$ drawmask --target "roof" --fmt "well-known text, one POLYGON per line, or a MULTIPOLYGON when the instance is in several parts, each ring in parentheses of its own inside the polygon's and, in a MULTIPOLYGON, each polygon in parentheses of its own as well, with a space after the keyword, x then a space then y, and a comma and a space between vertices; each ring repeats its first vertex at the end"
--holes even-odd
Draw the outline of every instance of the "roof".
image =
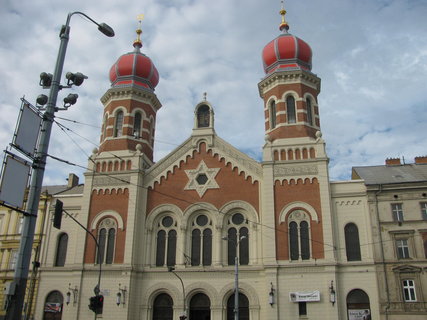
POLYGON ((57 193, 57 194, 64 195, 68 195, 83 194, 84 184, 80 184, 78 185, 63 191, 57 193))
POLYGON ((41 195, 42 194, 47 192, 49 195, 53 195, 55 194, 63 191, 67 189, 69 187, 66 185, 53 185, 51 186, 43 186, 41 191, 41 195))
POLYGON ((427 164, 406 164, 402 165, 390 165, 374 166, 352 167, 352 179, 363 179, 366 185, 385 184, 393 184, 413 182, 427 182, 427 164))

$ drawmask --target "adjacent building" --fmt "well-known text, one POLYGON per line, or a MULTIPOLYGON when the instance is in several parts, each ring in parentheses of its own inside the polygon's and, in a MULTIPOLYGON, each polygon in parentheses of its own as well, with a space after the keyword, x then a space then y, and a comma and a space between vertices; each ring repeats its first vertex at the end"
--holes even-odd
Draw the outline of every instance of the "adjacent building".
POLYGON ((387 159, 385 165, 379 166, 354 167, 352 173, 353 179, 363 179, 366 185, 369 210, 371 217, 373 238, 380 296, 379 300, 382 317, 390 319, 425 319, 427 312, 427 203, 427 157, 415 157, 415 163, 407 164, 401 163, 400 159, 387 159))

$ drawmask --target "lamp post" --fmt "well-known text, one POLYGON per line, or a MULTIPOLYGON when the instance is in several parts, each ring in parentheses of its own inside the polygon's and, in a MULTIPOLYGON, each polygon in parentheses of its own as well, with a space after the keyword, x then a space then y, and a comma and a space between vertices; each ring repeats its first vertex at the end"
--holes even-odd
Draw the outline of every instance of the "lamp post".
MULTIPOLYGON (((68 14, 66 24, 62 26, 60 34, 60 45, 54 72, 50 85, 50 90, 45 112, 43 116, 41 131, 38 145, 33 164, 33 172, 28 196, 27 211, 29 214, 24 216, 20 245, 13 284, 14 288, 6 315, 6 319, 11 320, 21 319, 22 310, 26 289, 26 284, 28 276, 36 221, 47 156, 54 116, 57 109, 56 104, 59 91, 63 88, 60 83, 70 31, 70 19, 75 13, 83 16, 98 26, 98 29, 107 36, 113 37, 114 33, 113 29, 105 23, 98 23, 84 13, 76 11, 68 14)), ((70 87, 70 83, 69 85, 64 87, 70 87)))
POLYGON ((239 263, 239 254, 238 249, 240 242, 244 239, 246 239, 246 236, 241 236, 239 240, 237 241, 233 241, 235 240, 228 238, 230 237, 223 237, 222 239, 226 241, 233 242, 235 245, 235 280, 234 305, 234 320, 239 320, 239 271, 238 267, 239 263))
POLYGON ((168 271, 174 274, 180 281, 182 286, 183 296, 183 312, 181 316, 180 315, 180 320, 184 320, 187 319, 186 308, 186 300, 185 289, 184 284, 182 279, 178 274, 174 272, 175 268, 171 266, 169 268, 168 266, 168 271))

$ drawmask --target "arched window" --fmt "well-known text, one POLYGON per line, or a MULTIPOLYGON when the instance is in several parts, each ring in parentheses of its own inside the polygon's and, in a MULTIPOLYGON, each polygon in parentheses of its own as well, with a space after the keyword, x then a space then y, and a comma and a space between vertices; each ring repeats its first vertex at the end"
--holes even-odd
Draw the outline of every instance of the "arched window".
POLYGON ((210 110, 209 106, 205 105, 203 105, 199 107, 197 111, 197 126, 198 128, 209 127, 210 123, 210 110))
POLYGON ((364 315, 370 315, 370 302, 369 297, 366 293, 366 292, 360 289, 354 289, 348 293, 347 298, 346 298, 348 314, 352 311, 350 310, 355 310, 355 313, 361 311, 359 310, 364 310, 364 315))
POLYGON ((107 136, 107 130, 108 120, 108 116, 109 115, 105 114, 103 124, 102 131, 103 139, 105 140, 107 136))
POLYGON ((141 138, 141 129, 142 117, 140 112, 136 112, 134 117, 133 132, 134 137, 137 139, 141 138))
POLYGON ((289 230, 290 248, 290 252, 291 260, 298 260, 299 258, 299 250, 298 231, 298 226, 296 222, 292 221, 289 225, 289 230))
POLYGON ((160 293, 155 299, 153 305, 153 320, 172 320, 173 318, 173 301, 171 297, 167 294, 165 293, 160 293))
POLYGON ((295 100, 293 96, 289 95, 286 99, 287 115, 287 116, 288 123, 296 123, 296 113, 295 104, 295 100))
POLYGON ((151 145, 153 145, 154 141, 155 129, 154 123, 154 119, 152 118, 150 118, 150 126, 149 135, 150 133, 149 140, 151 145))
POLYGON ((45 302, 43 320, 61 320, 62 316, 63 302, 63 295, 58 291, 51 291, 46 298, 45 302))
POLYGON ((112 264, 114 261, 115 245, 117 225, 114 219, 110 218, 105 218, 100 222, 98 229, 98 238, 99 250, 97 253, 96 260, 99 265, 99 263, 112 264))
POLYGON ((313 113, 311 99, 308 97, 307 96, 306 103, 307 121, 309 125, 314 125, 313 120, 313 113))
POLYGON ((212 232, 211 228, 212 224, 208 216, 202 214, 196 217, 192 225, 193 231, 192 229, 191 250, 191 262, 192 266, 197 266, 201 264, 205 266, 207 265, 211 265, 212 259, 212 232))
POLYGON ((197 293, 191 298, 190 303, 190 314, 189 319, 198 319, 209 320, 211 319, 210 314, 211 314, 210 309, 210 301, 209 297, 202 293, 197 293))
POLYGON ((161 219, 158 226, 156 246, 156 266, 164 266, 165 264, 168 266, 174 266, 176 262, 176 246, 177 240, 176 223, 171 216, 166 216, 161 219))
POLYGON ((66 233, 62 233, 58 238, 56 254, 55 261, 55 266, 63 266, 65 265, 67 250, 68 240, 68 236, 66 233))
POLYGON ((302 260, 306 260, 310 259, 310 246, 309 227, 307 221, 302 221, 300 224, 300 234, 301 252, 301 256, 302 260))
POLYGON ((276 126, 276 105, 274 100, 272 101, 271 101, 269 109, 270 123, 270 130, 275 128, 276 126))
POLYGON ((305 212, 301 210, 294 210, 289 216, 289 244, 290 260, 300 260, 298 259, 306 260, 310 260, 310 249, 311 245, 310 236, 310 225, 309 223, 310 219, 309 215, 305 212))
POLYGON ((240 213, 235 213, 229 217, 228 224, 227 236, 228 248, 228 265, 234 265, 237 251, 237 246, 239 250, 238 252, 239 264, 242 265, 249 265, 249 235, 248 222, 246 218, 240 213))
POLYGON ((118 111, 116 114, 115 124, 114 131, 114 137, 118 137, 123 135, 123 124, 124 116, 123 111, 118 111))
POLYGON ((361 260, 361 256, 359 239, 359 235, 357 226, 353 223, 349 223, 344 227, 345 237, 346 253, 348 262, 349 261, 359 261, 361 260))
MULTIPOLYGON (((239 302, 239 320, 249 320, 249 301, 247 297, 243 294, 239 292, 238 298, 239 302)), ((235 299, 235 295, 233 294, 228 298, 227 303, 227 320, 233 320, 235 319, 234 314, 235 299)))

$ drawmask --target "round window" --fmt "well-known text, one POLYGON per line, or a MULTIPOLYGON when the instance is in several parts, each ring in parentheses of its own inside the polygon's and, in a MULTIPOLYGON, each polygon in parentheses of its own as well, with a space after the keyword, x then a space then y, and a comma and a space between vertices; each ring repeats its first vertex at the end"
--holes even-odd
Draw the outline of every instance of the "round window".
POLYGON ((204 226, 208 223, 208 219, 206 215, 199 215, 196 219, 196 223, 200 226, 204 226))
POLYGON ((172 226, 173 222, 173 219, 169 216, 167 216, 162 219, 162 224, 164 227, 168 227, 172 226))
POLYGON ((244 216, 242 214, 238 213, 237 213, 232 216, 232 222, 237 225, 242 224, 244 220, 244 216))

